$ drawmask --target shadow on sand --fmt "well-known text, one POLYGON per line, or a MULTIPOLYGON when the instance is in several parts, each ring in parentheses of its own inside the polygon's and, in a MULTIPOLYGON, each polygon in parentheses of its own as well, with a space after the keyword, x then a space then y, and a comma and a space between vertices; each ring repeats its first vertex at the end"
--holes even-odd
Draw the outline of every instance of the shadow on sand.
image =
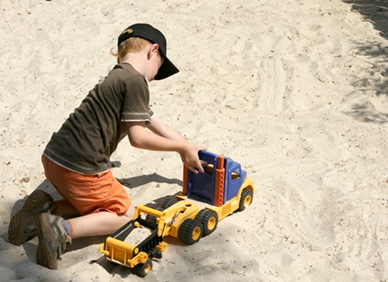
MULTIPOLYGON (((366 62, 369 58, 373 58, 373 62, 370 60, 370 67, 367 71, 369 76, 361 78, 356 78, 353 84, 358 91, 372 91, 377 97, 382 96, 388 96, 388 9, 388 1, 384 0, 343 0, 343 2, 350 4, 353 11, 360 13, 365 20, 373 24, 374 28, 378 31, 383 40, 373 41, 355 42, 358 46, 358 55, 365 57, 366 62)), ((364 102, 366 103, 355 104, 347 114, 362 122, 366 122, 378 124, 384 124, 388 122, 388 113, 379 111, 369 102, 364 102)), ((384 99, 387 97, 379 97, 384 99)))

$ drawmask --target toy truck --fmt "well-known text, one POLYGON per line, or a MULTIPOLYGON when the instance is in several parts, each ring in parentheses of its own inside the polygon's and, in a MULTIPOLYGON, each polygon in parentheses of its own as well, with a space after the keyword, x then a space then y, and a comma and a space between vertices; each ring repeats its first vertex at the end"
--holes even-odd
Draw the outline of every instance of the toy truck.
POLYGON ((195 174, 184 167, 182 192, 174 198, 168 199, 162 204, 162 211, 141 205, 137 206, 136 212, 133 220, 128 223, 107 238, 106 242, 100 245, 99 250, 105 256, 108 261, 131 268, 137 276, 145 277, 152 268, 152 258, 161 258, 167 246, 163 241, 164 236, 171 236, 179 239, 184 243, 190 245, 199 241, 201 237, 211 234, 216 228, 219 221, 236 211, 241 211, 251 204, 253 198, 254 188, 253 181, 247 177, 246 171, 241 169, 240 164, 227 157, 201 150, 198 157, 203 161, 205 173, 195 174), (136 246, 123 241, 134 229, 140 227, 150 229, 150 235, 136 246))

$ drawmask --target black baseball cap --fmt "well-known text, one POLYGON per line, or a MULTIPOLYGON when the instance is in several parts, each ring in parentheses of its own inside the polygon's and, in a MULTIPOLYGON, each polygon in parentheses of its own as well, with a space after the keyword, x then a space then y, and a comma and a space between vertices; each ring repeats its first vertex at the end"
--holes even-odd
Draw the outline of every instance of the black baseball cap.
POLYGON ((148 24, 140 23, 137 24, 133 24, 126 29, 132 29, 132 32, 127 32, 120 35, 118 39, 118 48, 121 43, 128 39, 132 37, 139 37, 147 40, 154 44, 155 43, 159 45, 159 52, 164 57, 164 61, 154 79, 159 80, 166 78, 180 71, 178 69, 167 57, 167 45, 165 36, 157 29, 148 24))

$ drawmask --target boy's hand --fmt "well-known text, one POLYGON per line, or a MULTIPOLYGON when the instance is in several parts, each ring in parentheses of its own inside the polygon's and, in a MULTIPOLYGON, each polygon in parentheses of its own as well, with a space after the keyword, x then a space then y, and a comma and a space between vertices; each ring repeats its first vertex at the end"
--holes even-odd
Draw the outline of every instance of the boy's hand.
POLYGON ((182 161, 187 168, 196 174, 200 173, 198 172, 204 173, 203 164, 203 162, 199 159, 198 152, 201 151, 208 150, 204 147, 202 147, 187 143, 187 147, 180 153, 182 161))

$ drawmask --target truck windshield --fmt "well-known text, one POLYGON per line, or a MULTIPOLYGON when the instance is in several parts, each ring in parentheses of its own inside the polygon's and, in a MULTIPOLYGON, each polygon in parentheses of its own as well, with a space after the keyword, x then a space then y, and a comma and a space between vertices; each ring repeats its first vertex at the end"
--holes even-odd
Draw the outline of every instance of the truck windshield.
POLYGON ((240 174, 234 171, 233 173, 232 171, 232 180, 235 180, 240 178, 240 174))

